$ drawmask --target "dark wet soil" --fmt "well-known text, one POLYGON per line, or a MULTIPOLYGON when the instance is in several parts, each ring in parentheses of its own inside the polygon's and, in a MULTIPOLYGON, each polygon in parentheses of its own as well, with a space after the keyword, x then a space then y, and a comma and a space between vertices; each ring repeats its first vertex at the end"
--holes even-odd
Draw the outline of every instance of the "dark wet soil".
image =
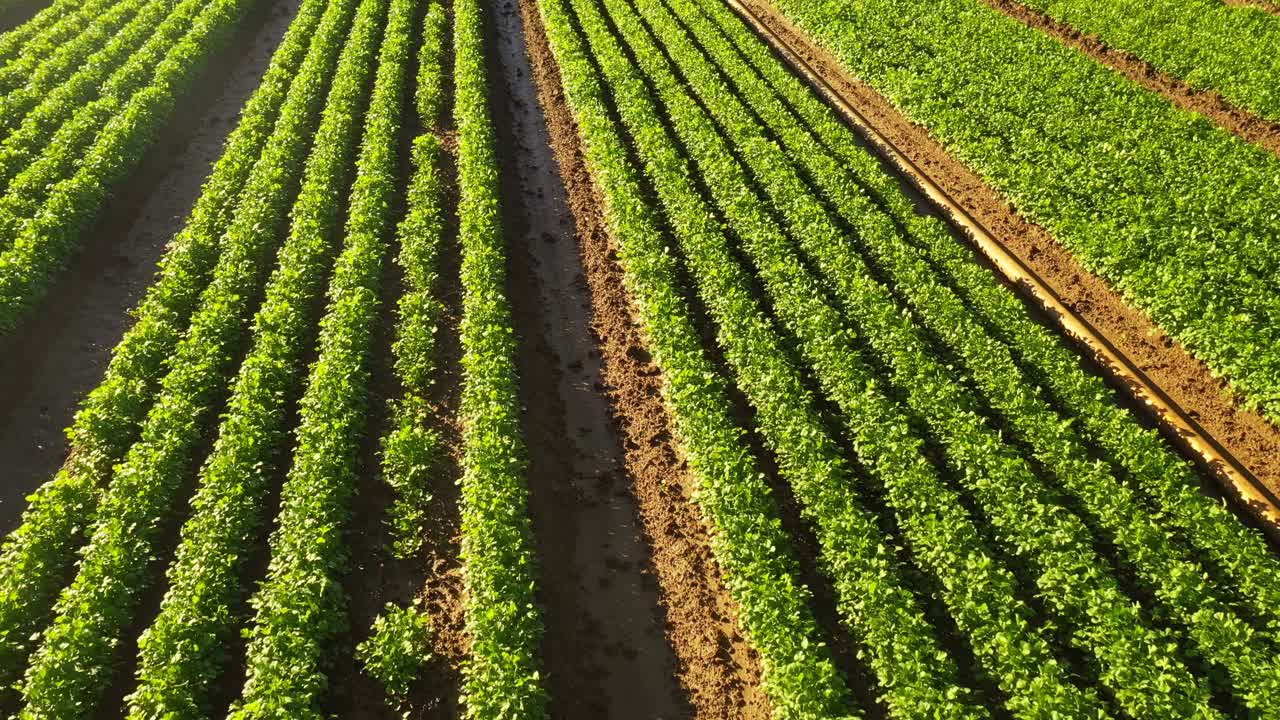
POLYGON ((258 84, 301 0, 259 0, 226 50, 213 59, 192 96, 185 100, 131 180, 112 198, 102 216, 84 235, 84 247, 49 292, 47 299, 25 324, 0 343, 0 533, 15 528, 27 495, 56 472, 67 452, 63 430, 70 425, 79 402, 100 381, 113 348, 133 320, 129 314, 153 280, 160 259, 171 237, 181 228, 245 103, 258 84))
POLYGON ((502 162, 502 193, 509 252, 509 283, 520 350, 519 363, 533 520, 540 565, 540 598, 547 622, 543 653, 554 718, 675 718, 689 714, 675 680, 675 657, 666 641, 650 549, 638 516, 637 500, 626 470, 623 444, 611 420, 592 323, 589 287, 583 274, 574 222, 560 177, 526 53, 522 20, 513 1, 492 4, 496 57, 492 63, 496 126, 502 162))
POLYGON ((675 674, 687 704, 676 707, 680 717, 753 719, 770 717, 770 707, 759 686, 759 659, 746 643, 735 620, 737 612, 712 555, 708 533, 692 499, 692 480, 673 440, 671 421, 661 398, 661 380, 636 323, 612 242, 605 228, 602 201, 586 167, 572 115, 565 103, 556 62, 547 45, 534 0, 519 0, 538 96, 549 125, 553 149, 577 231, 577 254, 583 276, 575 282, 585 287, 590 304, 590 320, 597 344, 575 375, 599 368, 599 376, 590 378, 611 398, 614 423, 625 450, 622 466, 628 488, 620 497, 631 496, 649 551, 660 604, 652 610, 661 618, 675 662, 675 674))

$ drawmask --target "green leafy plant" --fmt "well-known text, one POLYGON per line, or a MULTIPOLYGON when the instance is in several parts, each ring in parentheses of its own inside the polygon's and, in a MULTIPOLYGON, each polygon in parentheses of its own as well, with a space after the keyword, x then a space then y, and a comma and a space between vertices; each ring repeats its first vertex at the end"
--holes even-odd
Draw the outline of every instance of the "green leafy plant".
POLYGON ((419 64, 415 100, 419 120, 424 127, 431 128, 438 123, 444 108, 444 69, 443 65, 448 19, 446 11, 442 3, 436 0, 429 5, 423 21, 423 35, 418 57, 419 64))
MULTIPOLYGON (((38 98, 83 66, 85 59, 100 49, 116 33, 133 18, 142 17, 147 22, 163 17, 169 9, 166 2, 155 0, 124 0, 101 8, 95 17, 79 16, 85 25, 73 35, 65 37, 55 34, 34 38, 25 45, 14 60, 0 67, 0 93, 8 111, 13 112, 9 107, 10 97, 38 98)), ((7 117, 0 121, 8 127, 18 118, 7 117)))
MULTIPOLYGON (((834 111, 783 66, 764 43, 727 7, 712 3, 700 7, 741 53, 742 62, 721 62, 721 67, 740 77, 752 67, 799 118, 811 128, 828 152, 840 159, 852 187, 859 187, 881 205, 903 231, 907 246, 890 257, 923 258, 936 270, 936 283, 911 283, 904 287, 932 287, 935 296, 947 286, 963 299, 972 316, 950 312, 942 323, 927 311, 921 317, 954 348, 963 345, 956 338, 973 337, 965 342, 984 343, 992 363, 1008 368, 1009 357, 1024 374, 1021 382, 1008 381, 1005 391, 1021 395, 1036 385, 1032 378, 1039 378, 1043 393, 1062 406, 1060 411, 1073 420, 1071 426, 1059 425, 1055 432, 1069 440, 1073 426, 1083 440, 1107 451, 1112 461, 1141 486, 1147 500, 1155 502, 1163 514, 1163 525, 1181 534, 1211 561, 1246 599, 1252 612, 1275 633, 1280 602, 1280 562, 1272 555, 1260 534, 1239 523, 1225 506, 1202 493, 1189 464, 1177 456, 1152 429, 1146 428, 1127 410, 1120 406, 1101 378, 1083 371, 1076 356, 1053 333, 1029 317, 1018 298, 973 260, 973 253, 955 242, 938 219, 916 212, 893 178, 880 167, 877 160, 859 146, 853 133, 841 122, 834 111), (1007 345, 1007 352, 986 344, 989 336, 1007 345)), ((749 96, 760 97, 759 85, 749 82, 739 84, 749 96)), ((1122 499, 1126 495, 1124 487, 1112 487, 1109 492, 1122 499)), ((763 110, 762 117, 783 117, 763 110)))
MULTIPOLYGON (((226 276, 243 256, 220 241, 278 116, 296 118, 312 97, 312 90, 299 90, 288 103, 285 96, 296 73, 302 76, 301 89, 319 68, 298 69, 326 3, 312 0, 301 7, 260 85, 249 101, 185 228, 178 234, 162 262, 160 275, 134 313, 137 321, 116 347, 102 383, 85 400, 68 435, 72 451, 65 467, 33 495, 19 528, 7 538, 0 552, 0 678, 7 686, 20 676, 35 637, 49 619, 54 598, 66 579, 80 544, 95 523, 100 491, 108 484, 112 470, 138 436, 142 422, 155 397, 165 367, 202 296, 216 265, 223 266, 216 274, 226 276)), ((316 58, 308 66, 324 62, 322 53, 335 47, 317 42, 316 58)), ((336 9, 328 26, 341 23, 336 9)), ((247 183, 250 189, 264 179, 247 183)))
POLYGON ((460 407, 463 451, 460 508, 462 524, 462 560, 466 590, 465 617, 472 653, 465 666, 462 695, 467 719, 547 717, 547 697, 539 667, 538 650, 544 627, 534 596, 537 580, 525 481, 525 450, 521 434, 515 340, 506 290, 506 255, 500 208, 495 136, 488 108, 490 87, 485 60, 482 5, 479 0, 454 1, 454 119, 458 135, 458 211, 461 252, 462 317, 460 327, 464 374, 460 407))
MULTIPOLYGON (((836 55, 854 75, 882 93, 1016 206, 1023 215, 1044 227, 1089 269, 1100 275, 1269 417, 1280 422, 1280 296, 1274 291, 1280 260, 1271 241, 1280 230, 1279 158, 1166 101, 1069 47, 977 0, 871 0, 856 3, 779 0, 776 4, 795 23, 836 55)), ((1180 37, 1177 27, 1140 30, 1156 37, 1180 37)), ((1158 13, 1176 3, 1156 2, 1134 14, 1158 13)), ((1178 10, 1199 21, 1199 1, 1178 10)), ((1210 23, 1201 32, 1214 34, 1210 23)))
POLYGON ((407 699, 413 681, 420 675, 423 668, 431 659, 430 648, 432 629, 429 616, 413 606, 401 607, 388 602, 382 613, 374 620, 370 636, 356 647, 356 656, 363 664, 367 673, 383 685, 394 706, 407 699))
POLYGON ((69 38, 80 32, 88 21, 100 15, 104 9, 112 4, 113 0, 91 0, 82 3, 75 0, 56 0, 26 22, 0 35, 0 63, 9 63, 19 56, 33 55, 38 58, 45 57, 69 38))
POLYGON ((1095 36, 1113 48, 1133 54, 1198 89, 1218 91, 1224 98, 1273 121, 1280 120, 1280 86, 1273 80, 1280 75, 1280 57, 1267 49, 1280 46, 1280 18, 1260 8, 1229 4, 1216 0, 1158 0, 1117 3, 1092 3, 1081 0, 1017 0, 1081 32, 1095 36))
POLYGON ((74 174, 58 181, 49 191, 42 205, 0 254, 0 334, 11 332, 25 314, 38 304, 55 276, 78 247, 81 233, 97 215, 113 189, 130 176, 179 102, 202 74, 209 59, 228 41, 251 5, 251 0, 221 0, 205 5, 182 40, 165 51, 149 81, 125 103, 76 160, 74 174))
POLYGON ((397 495, 389 510, 393 555, 404 560, 418 553, 423 543, 432 476, 438 471, 444 451, 438 432, 427 426, 428 418, 426 393, 434 379, 436 344, 441 304, 435 295, 438 278, 438 260, 443 227, 442 188, 438 164, 444 155, 439 139, 426 133, 415 140, 412 159, 415 171, 408 190, 408 211, 397 232, 401 250, 397 260, 404 272, 405 291, 398 303, 397 335, 393 348, 396 372, 404 390, 401 398, 391 404, 392 426, 382 440, 382 467, 384 479, 397 495))
MULTIPOLYGON (((380 306, 379 295, 393 197, 396 192, 401 111, 407 99, 406 87, 417 1, 391 0, 351 193, 346 229, 346 247, 338 259, 330 285, 328 308, 320 326, 318 357, 308 376, 297 429, 292 463, 283 487, 277 526, 270 539, 271 558, 266 577, 251 601, 255 612, 248 638, 245 685, 229 716, 233 719, 325 717, 318 704, 327 683, 324 662, 335 636, 346 627, 345 598, 340 579, 348 558, 343 536, 354 492, 358 450, 366 428, 370 353, 380 306)), ((363 0, 361 17, 383 15, 384 2, 363 0)), ((357 46, 356 54, 372 54, 372 49, 357 46)))
POLYGON ((378 16, 366 11, 347 39, 304 172, 301 190, 290 214, 293 223, 255 319, 253 346, 237 374, 216 443, 199 476, 199 489, 192 501, 193 513, 185 524, 175 560, 167 574, 169 586, 157 618, 141 637, 137 689, 128 700, 131 718, 196 717, 208 711, 207 697, 225 662, 224 648, 236 631, 239 604, 247 594, 241 566, 258 539, 266 497, 279 464, 287 432, 288 405, 301 393, 303 351, 313 343, 315 324, 313 306, 320 295, 339 243, 341 206, 331 201, 349 185, 361 128, 358 121, 368 99, 378 35, 378 16))
POLYGON ((618 246, 626 283, 653 356, 665 378, 664 393, 680 444, 698 488, 694 498, 712 530, 714 555, 725 572, 729 591, 739 604, 739 620, 751 644, 761 653, 764 685, 779 718, 855 717, 847 685, 831 662, 808 605, 808 593, 799 582, 791 541, 782 530, 775 504, 743 437, 743 431, 732 418, 727 383, 710 362, 686 304, 673 254, 661 230, 656 210, 646 202, 639 171, 631 164, 621 129, 611 119, 612 103, 631 108, 645 91, 643 85, 627 84, 633 90, 609 95, 591 56, 597 57, 610 80, 635 70, 586 3, 577 18, 592 39, 588 46, 579 34, 567 2, 548 0, 538 6, 582 138, 589 167, 605 199, 607 225, 618 246))
MULTIPOLYGON (((249 181, 245 200, 227 232, 227 265, 220 265, 184 338, 178 345, 156 400, 143 423, 141 437, 115 469, 103 495, 98 520, 91 530, 74 582, 60 595, 53 624, 47 629, 22 683, 25 704, 20 717, 68 717, 74 708, 87 713, 104 687, 119 638, 131 621, 142 593, 150 584, 149 567, 156 543, 191 472, 211 414, 224 394, 246 332, 253 301, 261 296, 273 250, 279 246, 287 211, 300 180, 307 147, 322 104, 324 84, 303 86, 299 94, 317 93, 322 96, 295 106, 294 127, 284 122, 276 128, 291 133, 266 149, 249 181)), ((308 69, 319 73, 327 63, 322 49, 308 69)))

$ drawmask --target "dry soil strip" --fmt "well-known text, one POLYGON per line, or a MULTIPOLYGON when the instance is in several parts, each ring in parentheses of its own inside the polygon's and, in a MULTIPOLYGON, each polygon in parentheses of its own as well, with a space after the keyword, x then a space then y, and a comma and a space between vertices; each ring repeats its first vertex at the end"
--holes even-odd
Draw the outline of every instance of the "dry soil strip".
POLYGON ((983 0, 986 4, 1031 28, 1046 34, 1065 45, 1118 72, 1146 89, 1159 94, 1178 107, 1202 115, 1220 127, 1275 154, 1280 156, 1280 124, 1257 115, 1230 102, 1214 91, 1195 89, 1176 77, 1166 74, 1132 53, 1113 48, 1097 37, 1082 32, 1016 0, 983 0))
POLYGON ((1219 481, 1227 492, 1256 518, 1274 539, 1280 540, 1280 511, 1275 495, 1280 491, 1280 430, 1257 414, 1238 408, 1226 395, 1225 384, 1138 311, 1128 305, 1102 279, 1088 272, 1043 228, 1029 223, 976 175, 945 152, 924 129, 907 121, 885 98, 844 71, 835 58, 817 46, 763 0, 730 0, 730 4, 806 79, 842 112, 860 135, 964 235, 968 236, 1032 303, 1046 311, 1081 348, 1110 374, 1112 381, 1156 419, 1162 431, 1219 481))
POLYGON ((691 499, 691 483, 686 467, 673 445, 670 420, 661 398, 661 376, 649 357, 631 311, 620 268, 601 214, 602 203, 582 156, 576 126, 564 98, 558 70, 546 40, 534 0, 519 0, 538 98, 549 125, 552 146, 576 226, 581 263, 591 300, 592 326, 598 340, 603 380, 612 398, 614 418, 625 447, 625 468, 652 558, 668 639, 675 656, 677 677, 692 708, 692 716, 701 720, 764 720, 770 717, 770 706, 761 689, 758 658, 747 645, 736 622, 736 610, 712 556, 708 533, 691 499))

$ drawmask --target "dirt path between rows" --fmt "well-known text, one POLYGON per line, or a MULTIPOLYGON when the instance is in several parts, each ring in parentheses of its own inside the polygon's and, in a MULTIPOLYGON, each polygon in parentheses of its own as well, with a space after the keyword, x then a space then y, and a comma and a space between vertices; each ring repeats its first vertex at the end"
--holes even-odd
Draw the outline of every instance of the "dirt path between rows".
POLYGON ((1031 28, 1044 33, 1065 45, 1118 72, 1146 89, 1159 94, 1178 107, 1202 115, 1220 127, 1275 154, 1280 156, 1280 123, 1266 119, 1227 100, 1215 91, 1195 89, 1183 81, 1158 69, 1133 53, 1113 48, 1099 38, 1082 32, 1016 0, 983 0, 986 4, 1031 28))
POLYGON ((528 479, 540 574, 539 598, 544 610, 546 633, 542 649, 553 718, 673 718, 688 715, 675 678, 675 659, 665 637, 651 557, 625 470, 623 445, 613 426, 608 398, 604 395, 587 285, 583 278, 574 225, 537 96, 525 44, 523 22, 513 1, 492 4, 495 53, 491 86, 502 168, 502 194, 509 255, 509 284, 520 347, 519 370, 529 464, 528 479))
POLYGON ((31 0, 24 3, 20 2, 18 7, 12 7, 5 11, 0 11, 0 33, 6 32, 25 23, 51 4, 52 0, 31 0))
POLYGON ((258 85, 279 42, 300 5, 300 0, 258 0, 228 47, 212 60, 192 95, 179 103, 179 108, 130 181, 111 198, 99 219, 83 234, 84 245, 34 314, 0 346, 0 533, 14 529, 25 506, 24 497, 52 476, 64 459, 67 451, 63 430, 70 425, 80 400, 100 381, 114 347, 133 320, 129 314, 153 280, 158 263, 172 236, 182 227, 246 100, 258 85))
MULTIPOLYGON (((667 637, 676 665, 666 678, 678 680, 689 707, 676 707, 677 717, 760 720, 770 717, 770 706, 761 689, 759 659, 746 643, 735 620, 737 612, 712 555, 707 530, 692 499, 692 481, 672 439, 671 421, 661 397, 661 375, 651 359, 633 316, 620 267, 602 215, 603 202, 585 164, 572 114, 563 95, 558 69, 546 39, 534 0, 519 0, 540 103, 550 126, 552 146, 577 231, 577 247, 556 241, 567 261, 573 253, 583 276, 574 281, 590 304, 590 321, 598 346, 583 362, 582 371, 591 371, 596 391, 605 390, 612 401, 613 417, 625 451, 613 495, 633 506, 648 546, 667 637)), ((673 717, 649 714, 644 717, 673 717)))
MULTIPOLYGON (((890 141, 1043 280, 1069 308, 1094 327, 1259 480, 1274 493, 1280 493, 1280 429, 1256 413, 1242 409, 1232 400, 1225 382, 1214 378, 1207 367, 1161 330, 1147 316, 1131 306, 1101 278, 1088 271, 1043 228, 1026 220, 981 178, 950 155, 922 127, 907 120, 886 98, 848 73, 836 58, 796 28, 765 0, 733 0, 747 7, 777 34, 843 98, 865 116, 870 125, 890 141)), ((939 214, 904 179, 903 186, 924 213, 939 214)), ((1112 379, 1111 385, 1145 415, 1145 404, 1133 399, 1129 386, 1112 379)), ((1033 300, 1027 300, 1032 313, 1040 315, 1033 300)), ((886 168, 900 178, 902 174, 886 162, 886 168)))

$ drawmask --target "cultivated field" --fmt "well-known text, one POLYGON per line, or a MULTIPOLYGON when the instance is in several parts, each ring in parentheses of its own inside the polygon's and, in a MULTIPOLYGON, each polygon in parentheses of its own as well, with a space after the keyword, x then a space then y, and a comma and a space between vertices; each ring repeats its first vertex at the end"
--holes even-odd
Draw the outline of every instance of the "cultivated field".
POLYGON ((1280 717, 1280 73, 1280 12, 1265 2, 1102 0, 0 0, 0 559, 0 713, 24 720, 43 718, 1247 718, 1280 717))

